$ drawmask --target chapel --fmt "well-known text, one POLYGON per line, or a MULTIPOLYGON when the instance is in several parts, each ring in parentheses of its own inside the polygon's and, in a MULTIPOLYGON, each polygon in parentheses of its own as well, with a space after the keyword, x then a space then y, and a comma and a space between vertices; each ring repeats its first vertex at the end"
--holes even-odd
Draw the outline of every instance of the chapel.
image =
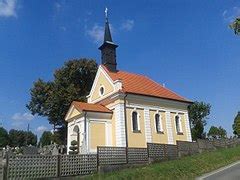
POLYGON ((190 127, 188 112, 188 107, 192 102, 146 76, 123 71, 118 69, 117 53, 116 51, 118 47, 113 41, 111 34, 108 17, 106 15, 104 38, 103 44, 98 48, 101 52, 101 64, 98 69, 96 76, 89 95, 87 97, 87 103, 75 101, 70 106, 65 118, 68 125, 67 136, 67 146, 68 152, 72 141, 75 140, 78 142, 78 147, 79 153, 95 153, 97 150, 97 146, 128 147, 146 147, 148 143, 176 144, 176 140, 187 141, 192 141, 190 127))

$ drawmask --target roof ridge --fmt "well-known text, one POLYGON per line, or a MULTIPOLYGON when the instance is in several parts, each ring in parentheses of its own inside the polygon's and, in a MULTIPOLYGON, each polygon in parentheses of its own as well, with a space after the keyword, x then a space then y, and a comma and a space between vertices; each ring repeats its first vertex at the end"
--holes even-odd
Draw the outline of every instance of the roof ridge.
POLYGON ((189 100, 184 97, 178 94, 172 90, 168 88, 163 86, 163 85, 148 77, 147 77, 149 80, 159 85, 163 88, 169 91, 182 98, 186 100, 189 100))
POLYGON ((124 73, 136 75, 141 76, 145 76, 145 75, 137 73, 134 73, 122 70, 118 70, 115 72, 111 72, 105 67, 107 66, 101 65, 99 66, 103 66, 105 71, 106 70, 108 70, 106 71, 110 73, 117 74, 119 72, 123 72, 124 73))

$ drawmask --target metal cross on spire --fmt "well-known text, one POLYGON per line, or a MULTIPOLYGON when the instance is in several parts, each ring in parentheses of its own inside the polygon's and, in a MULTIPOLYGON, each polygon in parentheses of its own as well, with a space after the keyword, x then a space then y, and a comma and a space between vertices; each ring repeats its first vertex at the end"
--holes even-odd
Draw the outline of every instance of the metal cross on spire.
POLYGON ((106 6, 105 11, 105 16, 107 22, 108 20, 108 8, 106 6))

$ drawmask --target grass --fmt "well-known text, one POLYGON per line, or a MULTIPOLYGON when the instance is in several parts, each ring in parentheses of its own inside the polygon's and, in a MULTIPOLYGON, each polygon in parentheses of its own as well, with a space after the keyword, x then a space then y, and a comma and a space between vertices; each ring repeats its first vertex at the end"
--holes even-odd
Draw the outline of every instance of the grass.
POLYGON ((192 179, 205 173, 210 172, 214 170, 232 163, 233 162, 240 160, 240 146, 236 147, 227 149, 221 149, 211 152, 206 152, 192 156, 186 157, 176 160, 164 162, 157 163, 136 168, 131 168, 115 172, 103 174, 96 174, 89 176, 85 177, 84 179, 115 179, 147 179, 145 180, 152 179, 192 179))

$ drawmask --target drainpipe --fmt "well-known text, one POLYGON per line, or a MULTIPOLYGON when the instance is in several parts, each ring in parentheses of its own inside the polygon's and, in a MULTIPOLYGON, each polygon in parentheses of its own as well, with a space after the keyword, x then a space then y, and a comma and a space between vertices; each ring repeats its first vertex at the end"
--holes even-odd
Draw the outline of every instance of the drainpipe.
POLYGON ((84 146, 86 147, 84 147, 87 151, 87 123, 86 125, 87 121, 86 116, 87 116, 87 112, 84 112, 84 146))
POLYGON ((128 95, 129 94, 125 94, 124 99, 124 110, 125 124, 125 130, 126 144, 126 148, 128 148, 128 136, 127 123, 127 118, 126 105, 126 99, 128 95))

